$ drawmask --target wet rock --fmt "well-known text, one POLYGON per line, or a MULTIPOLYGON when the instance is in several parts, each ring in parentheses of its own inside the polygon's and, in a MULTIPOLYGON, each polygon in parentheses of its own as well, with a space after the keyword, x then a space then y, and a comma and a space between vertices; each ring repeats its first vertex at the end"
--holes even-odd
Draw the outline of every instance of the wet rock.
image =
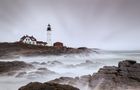
POLYGON ((38 62, 31 62, 31 64, 37 65, 41 64, 38 62))
POLYGON ((90 60, 86 60, 85 62, 78 64, 74 65, 72 64, 63 66, 66 68, 74 68, 83 67, 88 69, 91 68, 91 70, 94 66, 94 68, 98 68, 99 66, 103 66, 103 64, 98 62, 93 62, 90 60))
POLYGON ((46 65, 46 63, 44 62, 42 62, 41 65, 46 65))
POLYGON ((0 57, 1 59, 10 58, 16 58, 20 56, 20 55, 25 56, 35 56, 39 55, 39 56, 54 55, 69 54, 73 54, 88 53, 93 52, 93 50, 91 49, 86 48, 82 49, 84 48, 81 48, 77 49, 79 48, 74 48, 64 47, 60 49, 54 48, 56 47, 43 46, 39 46, 35 45, 25 44, 18 42, 14 43, 0 43, 0 57))
POLYGON ((119 62, 118 68, 119 67, 121 69, 123 69, 125 67, 130 67, 134 65, 135 63, 136 65, 136 61, 130 60, 127 60, 123 61, 119 62))
POLYGON ((119 62, 118 67, 110 66, 111 67, 106 67, 106 66, 102 68, 93 76, 92 75, 91 81, 89 86, 95 89, 96 89, 98 85, 98 88, 100 90, 119 90, 120 88, 124 90, 132 88, 139 88, 140 83, 139 79, 140 81, 140 64, 138 63, 135 62, 137 61, 128 60, 124 60, 126 61, 119 62))
POLYGON ((69 84, 69 86, 71 82, 75 81, 75 79, 70 77, 62 77, 58 78, 54 80, 50 81, 50 83, 60 83, 61 82, 62 83, 69 84))
POLYGON ((79 90, 79 89, 68 85, 64 85, 52 83, 41 83, 37 82, 33 82, 28 84, 27 85, 20 88, 17 90, 79 90))
POLYGON ((22 77, 26 74, 28 73, 25 72, 19 72, 16 76, 17 78, 22 77))
POLYGON ((83 67, 83 66, 88 68, 92 67, 90 68, 95 67, 95 68, 102 65, 102 63, 96 62, 95 63, 89 60, 87 60, 83 63, 75 65, 78 67, 83 67))
POLYGON ((85 89, 88 90, 139 90, 140 86, 140 63, 135 62, 137 61, 129 60, 124 60, 126 61, 119 62, 118 67, 114 66, 104 66, 103 68, 99 69, 99 71, 98 72, 93 74, 92 76, 90 75, 83 76, 74 78, 65 77, 57 79, 50 81, 50 82, 66 84, 71 85, 76 87, 80 87, 82 86, 81 90, 85 90, 84 87, 86 87, 88 84, 88 88, 85 89))
POLYGON ((16 74, 18 72, 14 71, 8 71, 10 72, 3 73, 0 75, 7 76, 12 76, 16 74))
POLYGON ((38 70, 47 71, 49 69, 45 68, 38 68, 38 70))
POLYGON ((54 66, 59 65, 63 65, 63 63, 58 61, 48 61, 47 64, 49 66, 54 66))
POLYGON ((42 67, 43 68, 37 68, 39 69, 29 72, 28 71, 27 77, 28 79, 32 79, 39 78, 46 77, 54 75, 55 75, 59 74, 46 68, 42 67))
POLYGON ((122 76, 128 77, 129 78, 134 79, 138 81, 140 81, 140 64, 138 63, 135 62, 137 61, 127 60, 125 61, 123 61, 119 63, 119 68, 118 66, 119 70, 119 74, 122 76))
POLYGON ((52 83, 55 83, 66 84, 79 88, 81 90, 88 90, 87 87, 90 80, 91 75, 84 75, 84 76, 72 78, 70 77, 61 77, 57 79, 50 81, 48 82, 52 83))
POLYGON ((32 68, 34 67, 30 64, 28 64, 22 61, 18 61, 6 62, 2 62, 1 60, 0 65, 0 74, 6 73, 15 72, 15 71, 27 68, 32 68))
POLYGON ((114 66, 104 66, 103 68, 99 69, 98 73, 103 74, 117 74, 118 72, 118 68, 114 66))
POLYGON ((48 74, 57 74, 53 71, 49 70, 46 68, 38 68, 37 71, 33 72, 36 74, 41 74, 39 75, 48 74))

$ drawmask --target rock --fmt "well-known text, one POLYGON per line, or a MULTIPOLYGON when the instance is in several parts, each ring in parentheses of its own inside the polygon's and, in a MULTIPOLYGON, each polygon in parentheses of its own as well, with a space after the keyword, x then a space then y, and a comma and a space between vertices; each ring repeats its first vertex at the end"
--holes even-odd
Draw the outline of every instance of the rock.
POLYGON ((52 83, 57 83, 66 84, 80 88, 81 90, 85 90, 84 86, 85 87, 87 87, 88 84, 88 88, 85 89, 88 90, 139 90, 140 86, 140 63, 138 63, 135 61, 130 60, 126 60, 124 61, 119 62, 118 67, 114 66, 104 66, 103 68, 99 69, 99 71, 98 72, 93 74, 92 76, 90 75, 83 76, 74 78, 65 77, 61 77, 61 78, 50 81, 52 83))
POLYGON ((63 63, 58 61, 48 61, 47 64, 49 66, 54 66, 59 65, 63 65, 63 63))
POLYGON ((31 64, 37 65, 41 64, 38 62, 31 62, 31 64))
POLYGON ((38 68, 38 70, 45 71, 49 70, 46 68, 38 68))
POLYGON ((54 55, 69 54, 76 54, 85 53, 89 53, 94 50, 91 49, 85 48, 78 48, 80 49, 74 48, 64 47, 60 49, 58 49, 52 46, 53 47, 45 46, 40 46, 27 44, 19 43, 0 43, 0 57, 1 59, 10 58, 18 58, 20 55, 25 56, 34 56, 41 55, 39 56, 54 55))
POLYGON ((46 68, 42 67, 43 68, 39 68, 36 70, 34 70, 30 72, 29 71, 27 75, 26 75, 28 79, 33 79, 37 78, 48 77, 54 75, 55 75, 59 74, 46 68))
POLYGON ((38 68, 37 71, 33 72, 36 74, 41 74, 39 75, 47 74, 51 74, 49 75, 53 74, 57 74, 53 71, 49 70, 46 68, 38 68))
POLYGON ((80 66, 78 67, 82 66, 85 66, 94 65, 94 63, 92 61, 88 60, 87 60, 83 63, 81 63, 74 66, 80 66))
POLYGON ((96 68, 100 66, 103 66, 103 64, 98 62, 95 62, 95 63, 89 60, 86 60, 86 61, 79 64, 74 65, 72 64, 63 66, 66 68, 72 68, 83 67, 88 69, 91 68, 95 67, 96 68))
POLYGON ((61 77, 57 79, 50 81, 48 82, 50 83, 54 83, 67 84, 72 86, 75 87, 79 88, 80 90, 89 90, 85 87, 87 86, 88 86, 88 85, 91 75, 86 75, 84 76, 72 78, 70 77, 61 77), (82 88, 83 89, 81 89, 81 88, 82 88))
POLYGON ((135 62, 137 61, 127 60, 125 61, 120 62, 118 67, 119 69, 119 74, 122 76, 128 77, 136 80, 140 81, 140 64, 138 63, 135 62))
POLYGON ((124 69, 126 67, 127 68, 128 67, 132 67, 135 63, 136 65, 136 61, 128 60, 123 61, 119 62, 118 66, 120 69, 124 69))
POLYGON ((28 64, 22 61, 16 61, 8 62, 4 62, 0 61, 0 74, 6 73, 15 72, 15 71, 27 68, 32 68, 34 67, 30 64, 28 64))
POLYGON ((32 82, 28 84, 27 85, 20 88, 17 90, 79 90, 79 89, 68 85, 64 85, 52 83, 42 83, 36 82, 32 82))
POLYGON ((46 65, 46 63, 44 62, 42 62, 41 65, 46 65))
POLYGON ((63 83, 71 85, 70 84, 71 80, 72 82, 76 80, 75 79, 70 77, 61 77, 59 78, 48 82, 53 83, 61 83, 59 82, 63 83))
POLYGON ((140 64, 135 61, 130 60, 126 60, 126 61, 119 62, 118 67, 112 66, 106 66, 102 68, 97 72, 99 73, 94 74, 91 79, 90 82, 89 86, 93 89, 99 88, 97 89, 101 90, 120 90, 121 87, 121 90, 132 89, 132 88, 134 89, 139 88, 140 84, 140 72, 139 67, 140 69, 140 64))
POLYGON ((25 72, 19 72, 16 76, 17 78, 22 77, 26 74, 28 73, 25 72))
POLYGON ((114 66, 104 66, 103 68, 99 69, 98 73, 103 74, 117 74, 118 72, 118 68, 114 66))

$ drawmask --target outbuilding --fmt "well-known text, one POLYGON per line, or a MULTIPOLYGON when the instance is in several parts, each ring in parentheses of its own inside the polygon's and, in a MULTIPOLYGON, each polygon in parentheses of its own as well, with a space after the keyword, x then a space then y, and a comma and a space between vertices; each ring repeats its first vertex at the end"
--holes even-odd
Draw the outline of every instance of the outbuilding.
POLYGON ((63 43, 61 42, 56 42, 52 45, 56 48, 63 48, 63 43))

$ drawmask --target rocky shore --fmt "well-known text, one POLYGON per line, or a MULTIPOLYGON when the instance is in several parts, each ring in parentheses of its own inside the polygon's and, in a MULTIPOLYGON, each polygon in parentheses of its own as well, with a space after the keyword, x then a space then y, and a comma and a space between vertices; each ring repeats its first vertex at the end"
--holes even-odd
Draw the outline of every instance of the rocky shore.
MULTIPOLYGON (((97 73, 93 73, 93 75, 86 75, 79 77, 71 78, 73 77, 61 77, 50 81, 45 83, 33 82, 19 88, 19 90, 139 90, 140 86, 140 63, 135 62, 137 61, 129 60, 127 60, 119 62, 118 67, 114 66, 104 66, 102 69, 101 67, 97 73)), ((33 68, 32 64, 28 64, 24 62, 20 61, 14 61, 10 62, 0 62, 0 73, 1 75, 7 73, 7 75, 10 75, 15 73, 16 71, 21 70, 28 68, 33 68)), ((39 70, 44 70, 44 68, 40 68, 39 70)))
POLYGON ((79 77, 72 78, 70 77, 63 77, 50 81, 50 83, 57 83, 66 84, 74 86, 78 88, 82 88, 82 90, 113 90, 139 90, 140 86, 140 64, 135 61, 130 60, 126 60, 126 61, 119 62, 118 67, 112 66, 105 66, 98 71, 99 72, 92 74, 94 75, 87 75, 79 77), (85 89, 85 86, 87 88, 85 89))
POLYGON ((41 55, 39 56, 54 55, 69 54, 73 54, 86 53, 86 54, 94 51, 91 51, 93 50, 84 47, 76 48, 65 47, 61 48, 56 48, 52 46, 51 47, 47 46, 39 46, 26 44, 20 43, 0 43, 0 59, 7 58, 14 58, 18 57, 22 55, 23 56, 34 56, 41 55))

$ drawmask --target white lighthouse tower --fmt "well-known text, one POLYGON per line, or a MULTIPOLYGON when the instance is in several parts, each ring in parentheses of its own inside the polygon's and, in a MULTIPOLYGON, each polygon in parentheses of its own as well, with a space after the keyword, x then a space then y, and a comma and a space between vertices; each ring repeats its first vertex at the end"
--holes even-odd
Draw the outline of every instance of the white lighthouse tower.
POLYGON ((51 30, 52 32, 51 27, 51 26, 52 25, 48 24, 47 31, 47 44, 48 46, 52 46, 51 35, 51 30))

